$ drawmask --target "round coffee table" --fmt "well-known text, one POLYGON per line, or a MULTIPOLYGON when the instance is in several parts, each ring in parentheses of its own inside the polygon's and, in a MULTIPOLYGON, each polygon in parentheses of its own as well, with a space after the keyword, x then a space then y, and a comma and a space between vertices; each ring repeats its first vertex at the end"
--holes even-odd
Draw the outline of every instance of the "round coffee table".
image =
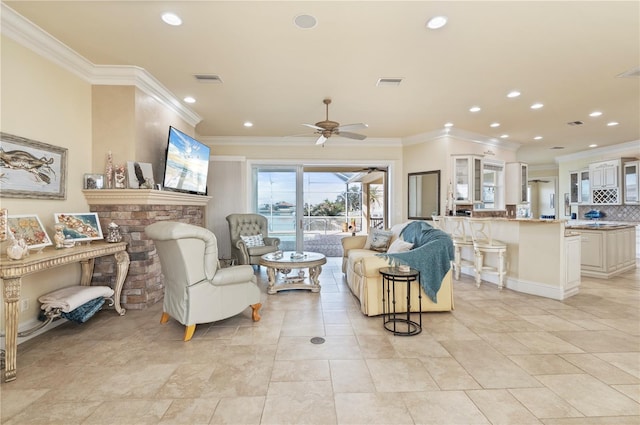
POLYGON ((298 252, 287 251, 283 252, 269 253, 260 257, 259 264, 267 267, 267 273, 269 281, 267 292, 269 294, 274 294, 281 290, 304 289, 319 293, 320 289, 319 276, 322 270, 322 265, 326 263, 326 256, 320 253, 308 252, 298 252), (304 268, 309 270, 308 282, 305 281, 306 278, 304 268), (293 269, 297 269, 298 273, 291 276, 288 275, 293 269), (278 271, 284 276, 278 279, 278 271))

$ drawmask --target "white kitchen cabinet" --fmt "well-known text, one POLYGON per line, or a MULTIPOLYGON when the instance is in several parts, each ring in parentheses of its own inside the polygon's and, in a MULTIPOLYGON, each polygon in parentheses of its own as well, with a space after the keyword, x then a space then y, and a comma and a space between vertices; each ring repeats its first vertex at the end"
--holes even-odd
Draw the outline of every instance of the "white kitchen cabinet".
POLYGON ((625 162, 623 168, 624 192, 624 204, 640 204, 639 191, 639 186, 640 182, 639 173, 639 169, 640 161, 625 162))
POLYGON ((619 172, 621 172, 621 159, 616 159, 589 164, 589 172, 591 195, 591 203, 597 205, 620 205, 622 201, 619 172))
POLYGON ((505 166, 504 161, 496 160, 489 160, 477 155, 452 155, 453 160, 454 194, 454 204, 467 206, 472 205, 472 209, 503 209, 505 205, 504 198, 504 186, 505 174, 504 170, 505 166))
POLYGON ((528 165, 520 162, 506 163, 506 178, 505 201, 506 205, 514 205, 531 202, 528 198, 528 192, 527 188, 528 184, 528 165))
POLYGON ((566 236, 565 239, 565 264, 564 262, 565 272, 564 287, 566 292, 571 293, 576 292, 581 282, 581 267, 580 263, 581 257, 581 240, 580 236, 566 236))
POLYGON ((591 190, 589 169, 579 170, 570 172, 570 204, 590 204, 591 198, 591 190))
POLYGON ((602 278, 608 278, 636 267, 636 233, 634 225, 622 228, 602 230, 596 229, 592 230, 572 229, 581 234, 581 271, 582 275, 602 278))

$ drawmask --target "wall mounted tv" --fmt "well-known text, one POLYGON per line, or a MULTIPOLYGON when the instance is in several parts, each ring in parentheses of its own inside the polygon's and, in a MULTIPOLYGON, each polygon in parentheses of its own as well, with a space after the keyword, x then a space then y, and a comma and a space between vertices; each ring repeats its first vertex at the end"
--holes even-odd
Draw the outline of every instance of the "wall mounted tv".
POLYGON ((163 185, 165 190, 176 191, 194 194, 206 195, 207 191, 207 177, 209 165, 210 149, 209 147, 173 127, 169 127, 168 143, 166 153, 163 185))

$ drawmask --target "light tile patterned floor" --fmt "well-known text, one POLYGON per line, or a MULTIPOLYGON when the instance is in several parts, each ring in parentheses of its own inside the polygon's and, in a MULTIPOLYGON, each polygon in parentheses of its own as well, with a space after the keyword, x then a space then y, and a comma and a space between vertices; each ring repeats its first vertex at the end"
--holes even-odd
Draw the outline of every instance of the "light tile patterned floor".
POLYGON ((485 283, 479 290, 468 276, 454 284, 456 310, 450 313, 432 313, 423 315, 424 332, 414 337, 395 337, 383 329, 380 317, 366 318, 343 281, 339 259, 330 259, 321 274, 322 291, 318 294, 302 291, 265 295, 265 269, 258 271, 264 303, 261 322, 252 323, 249 309, 239 316, 208 325, 198 325, 192 342, 182 343, 183 327, 174 321, 160 326, 161 303, 145 311, 130 310, 123 318, 110 311, 102 311, 84 325, 65 324, 19 346, 17 381, 0 384, 0 424, 468 424, 640 424, 640 268, 611 280, 583 279, 579 294, 563 302, 521 294, 485 283), (311 344, 311 337, 325 337, 325 344, 311 344))

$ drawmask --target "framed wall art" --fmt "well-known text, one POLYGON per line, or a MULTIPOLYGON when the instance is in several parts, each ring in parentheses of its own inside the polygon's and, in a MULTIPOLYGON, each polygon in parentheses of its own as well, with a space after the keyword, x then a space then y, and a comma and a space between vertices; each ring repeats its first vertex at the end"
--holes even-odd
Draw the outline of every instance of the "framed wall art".
POLYGON ((127 166, 128 184, 130 189, 153 189, 154 183, 152 168, 152 163, 147 163, 127 161, 127 166))
POLYGON ((84 174, 84 180, 83 185, 84 189, 104 189, 104 175, 100 174, 84 174))
POLYGON ((42 223, 37 215, 9 215, 7 222, 9 230, 16 239, 24 239, 27 245, 31 249, 39 249, 53 244, 46 232, 42 223))
POLYGON ((7 240, 8 236, 8 210, 5 208, 1 208, 0 211, 0 242, 3 241, 7 240))
POLYGON ((97 213, 55 213, 54 218, 56 223, 60 223, 65 226, 63 233, 66 239, 71 239, 77 242, 96 240, 104 239, 97 213))
POLYGON ((13 198, 66 199, 66 183, 67 149, 9 134, 0 131, 0 197, 13 198))

